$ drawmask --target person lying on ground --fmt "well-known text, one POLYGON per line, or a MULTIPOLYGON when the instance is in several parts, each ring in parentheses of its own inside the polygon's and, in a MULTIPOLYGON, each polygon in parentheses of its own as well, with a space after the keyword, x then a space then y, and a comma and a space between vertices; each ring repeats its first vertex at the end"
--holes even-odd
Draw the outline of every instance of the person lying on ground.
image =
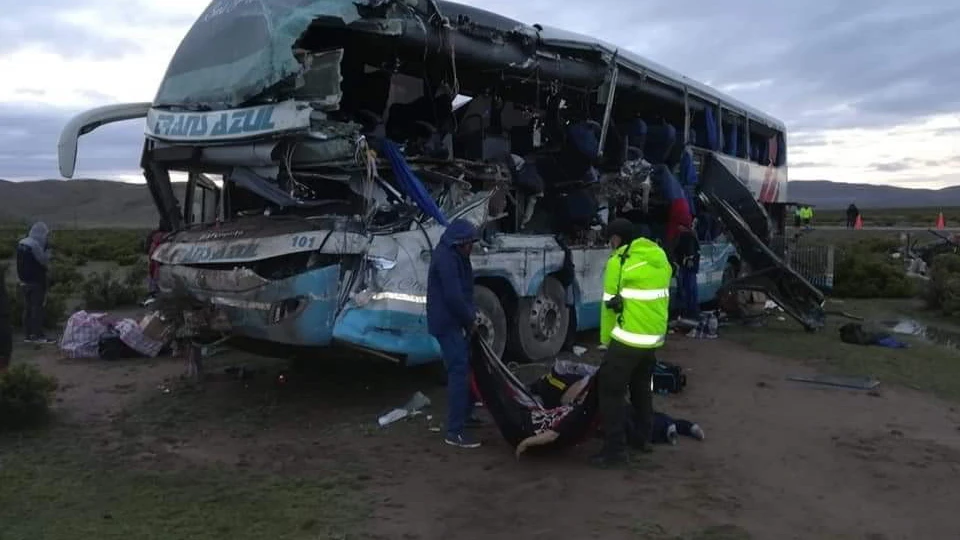
MULTIPOLYGON (((586 389, 596 369, 585 364, 564 363, 553 368, 550 373, 538 379, 530 385, 530 391, 539 399, 545 408, 550 409, 570 404, 586 389)), ((684 419, 675 419, 664 413, 654 411, 653 427, 650 441, 641 441, 638 436, 640 432, 636 424, 636 412, 630 404, 624 403, 625 411, 625 428, 628 444, 636 449, 642 447, 648 442, 661 444, 666 443, 676 445, 680 435, 702 440, 706 437, 703 429, 697 424, 684 419)), ((540 446, 553 442, 560 435, 556 431, 546 430, 522 441, 516 448, 517 457, 533 446, 540 446)))

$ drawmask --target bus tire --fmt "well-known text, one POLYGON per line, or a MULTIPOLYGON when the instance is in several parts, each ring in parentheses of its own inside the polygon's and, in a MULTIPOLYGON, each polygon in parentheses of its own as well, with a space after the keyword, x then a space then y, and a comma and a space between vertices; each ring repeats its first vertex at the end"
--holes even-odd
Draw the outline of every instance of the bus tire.
POLYGON ((563 286, 555 277, 546 277, 535 298, 520 298, 510 326, 510 337, 508 345, 513 356, 519 361, 534 362, 555 356, 561 351, 567 337, 570 321, 570 310, 566 303, 566 294, 563 286))
POLYGON ((505 311, 498 297, 490 288, 480 285, 474 285, 474 301, 478 312, 477 321, 477 330, 481 336, 489 342, 494 352, 501 358, 505 350, 507 338, 507 325, 505 311))

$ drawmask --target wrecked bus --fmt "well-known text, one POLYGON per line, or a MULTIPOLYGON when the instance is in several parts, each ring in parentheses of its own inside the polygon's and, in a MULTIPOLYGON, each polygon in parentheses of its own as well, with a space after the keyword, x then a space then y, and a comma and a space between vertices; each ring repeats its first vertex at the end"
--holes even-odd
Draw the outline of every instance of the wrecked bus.
MULTIPOLYGON (((539 25, 529 25, 473 7, 437 0, 214 0, 190 29, 173 57, 153 102, 106 106, 78 115, 64 129, 58 149, 62 176, 73 176, 79 136, 109 122, 146 117, 141 166, 161 219, 172 231, 152 257, 160 263, 159 286, 164 295, 189 298, 215 311, 232 335, 298 346, 348 345, 412 365, 438 360, 440 350, 425 325, 426 275, 432 250, 448 221, 465 217, 482 229, 482 244, 473 254, 479 329, 499 355, 508 349, 519 360, 537 360, 557 354, 575 331, 599 327, 602 274, 609 251, 603 240, 604 224, 615 215, 626 215, 663 239, 672 198, 684 197, 701 217, 697 228, 702 241, 700 299, 707 301, 740 271, 738 253, 722 229, 737 224, 709 212, 709 200, 698 195, 697 180, 707 158, 721 161, 750 199, 774 206, 786 200, 785 128, 774 118, 634 54, 590 38, 539 25), (187 176, 183 193, 173 179, 177 173, 187 176)), ((757 205, 757 238, 774 230, 763 206, 757 205)))

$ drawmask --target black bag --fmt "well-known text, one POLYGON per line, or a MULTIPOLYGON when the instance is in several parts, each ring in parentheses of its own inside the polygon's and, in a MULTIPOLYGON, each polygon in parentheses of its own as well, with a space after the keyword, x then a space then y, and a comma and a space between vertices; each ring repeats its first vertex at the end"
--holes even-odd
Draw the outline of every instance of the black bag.
POLYGON ((679 366, 662 362, 657 362, 654 369, 653 380, 653 384, 654 392, 662 394, 675 393, 681 392, 685 387, 687 382, 686 375, 682 373, 682 368, 679 366))
POLYGON ((130 359, 143 357, 143 355, 130 347, 122 341, 118 335, 110 333, 106 333, 100 339, 98 345, 98 354, 101 359, 106 360, 130 359))

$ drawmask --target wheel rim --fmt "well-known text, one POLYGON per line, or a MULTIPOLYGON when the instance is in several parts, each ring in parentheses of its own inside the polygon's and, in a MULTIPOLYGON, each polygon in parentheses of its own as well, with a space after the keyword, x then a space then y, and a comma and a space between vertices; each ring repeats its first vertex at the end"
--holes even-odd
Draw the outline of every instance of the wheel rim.
POLYGON ((531 306, 529 314, 529 323, 534 335, 538 340, 547 341, 553 338, 560 331, 559 327, 561 318, 559 305, 550 298, 541 294, 537 296, 531 306))
POLYGON ((493 322, 487 314, 481 311, 477 315, 476 319, 477 329, 479 336, 489 343, 494 343, 495 337, 495 332, 493 322))

